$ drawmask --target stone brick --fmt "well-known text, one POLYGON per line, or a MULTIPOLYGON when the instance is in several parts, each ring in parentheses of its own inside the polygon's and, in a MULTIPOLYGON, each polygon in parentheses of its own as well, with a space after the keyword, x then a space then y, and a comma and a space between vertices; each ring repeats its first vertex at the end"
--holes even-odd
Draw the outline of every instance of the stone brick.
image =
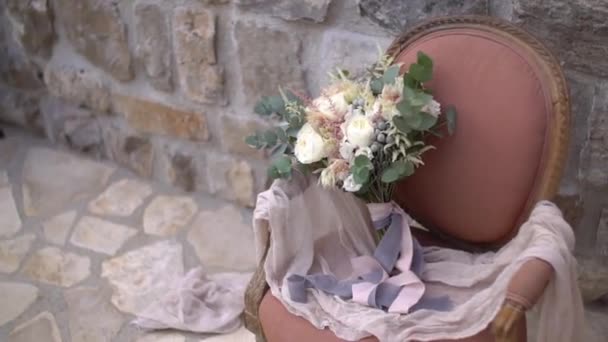
POLYGON ((394 34, 389 33, 385 28, 380 26, 369 18, 361 15, 361 10, 358 1, 333 1, 329 7, 327 17, 331 19, 331 23, 336 29, 384 37, 394 37, 394 34))
POLYGON ((34 63, 27 57, 23 55, 10 53, 9 51, 0 51, 3 57, 0 61, 0 76, 3 82, 12 87, 15 88, 27 90, 36 90, 44 87, 43 77, 43 73, 39 66, 34 63))
POLYGON ((596 80, 576 72, 568 71, 566 74, 568 85, 570 91, 571 107, 571 122, 570 141, 568 155, 568 161, 564 175, 564 181, 570 183, 578 183, 580 175, 580 170, 581 154, 589 132, 588 120, 591 115, 594 98, 596 80))
POLYGON ((127 96, 115 95, 113 99, 113 110, 118 113, 122 114, 125 118, 128 124, 138 132, 156 134, 183 139, 188 139, 202 141, 208 140, 209 136, 206 119, 204 114, 184 111, 169 107, 159 103, 127 96))
POLYGON ((185 191, 190 192, 196 190, 196 181, 198 174, 195 167, 191 157, 180 153, 176 153, 175 155, 171 156, 171 167, 169 171, 169 176, 172 183, 185 191))
POLYGON ((520 26, 530 31, 543 40, 565 63, 565 67, 575 69, 590 74, 604 77, 608 76, 608 61, 605 57, 605 52, 608 48, 608 2, 600 0, 573 0, 569 1, 557 0, 513 0, 513 21, 520 26))
POLYGON ((211 194, 216 195, 227 200, 234 201, 242 206, 253 207, 254 203, 254 187, 255 187, 252 168, 246 161, 237 161, 229 157, 214 155, 208 155, 207 160, 209 181, 211 194))
POLYGON ((196 68, 193 64, 191 68, 186 68, 184 64, 177 68, 182 71, 181 85, 189 98, 195 101, 206 104, 226 104, 224 97, 224 71, 222 67, 215 65, 200 65, 196 68), (189 70, 193 72, 192 74, 185 74, 186 70, 189 70))
POLYGON ((237 203, 244 206, 250 207, 254 207, 254 200, 255 192, 254 194, 255 184, 253 172, 251 166, 246 161, 241 161, 234 164, 233 165, 228 172, 227 178, 231 187, 231 189, 237 203))
POLYGON ((63 144, 71 148, 98 158, 104 156, 104 145, 100 126, 95 113, 90 110, 77 107, 65 101, 50 97, 46 97, 41 100, 40 109, 45 125, 45 131, 46 135, 52 142, 63 144))
POLYGON ((53 26, 53 17, 48 0, 32 0, 28 1, 20 0, 6 0, 7 12, 11 20, 13 35, 19 43, 28 53, 41 56, 47 58, 51 56, 53 44, 55 39, 55 34, 53 26))
POLYGON ((85 57, 92 63, 104 70, 120 81, 128 81, 133 79, 134 75, 128 43, 126 27, 121 18, 117 1, 81 0, 55 0, 57 13, 67 37, 68 41, 72 44, 76 51, 85 57))
POLYGON ((125 124, 119 120, 104 120, 104 124, 101 125, 106 156, 117 163, 130 169, 142 177, 151 177, 153 168, 154 156, 154 149, 149 139, 127 129, 125 124))
POLYGON ((55 96, 70 102, 78 106, 82 106, 100 112, 107 112, 110 107, 110 91, 100 74, 93 70, 89 69, 78 69, 72 66, 49 63, 45 69, 44 76, 44 80, 50 93, 55 96))
POLYGON ((604 266, 596 260, 584 258, 578 258, 578 284, 583 298, 585 302, 592 302, 597 300, 608 294, 608 267, 604 266))
POLYGON ((605 258, 608 258, 608 208, 602 211, 596 234, 596 249, 599 255, 605 258))
POLYGON ((40 111, 45 124, 45 132, 47 137, 54 143, 59 143, 64 144, 78 151, 90 154, 95 157, 99 157, 103 155, 103 141, 100 128, 95 114, 91 110, 77 107, 65 101, 52 97, 45 97, 40 102, 40 111))
POLYGON ((125 164, 125 163, 134 171, 139 175, 145 177, 150 177, 152 173, 153 153, 152 147, 148 139, 136 136, 128 136, 122 145, 122 151, 117 159, 125 164))
POLYGON ((561 194, 556 196, 552 201, 561 209, 565 219, 571 226, 576 227, 580 222, 583 215, 583 202, 582 198, 578 195, 563 195, 561 194))
POLYGON ((278 93, 278 87, 291 88, 299 91, 306 90, 303 71, 300 58, 301 42, 297 36, 286 32, 267 27, 259 27, 252 23, 238 22, 235 28, 235 35, 238 51, 241 81, 243 89, 249 102, 254 103, 261 95, 274 95, 278 93))
POLYGON ((592 185, 599 186, 604 186, 608 185, 608 95, 608 82, 596 86, 592 112, 588 120, 588 139, 583 151, 582 164, 582 173, 586 182, 592 185))
POLYGON ((294 20, 305 19, 317 22, 324 22, 331 0, 237 0, 237 3, 247 8, 253 9, 259 12, 269 13, 274 16, 287 20, 294 20))
POLYGON ((40 98, 39 93, 35 93, 20 91, 3 87, 0 87, 0 121, 11 123, 31 130, 37 133, 43 133, 43 123, 40 115, 39 104, 40 98))
MULTIPOLYGON (((390 43, 392 39, 371 37, 364 35, 351 33, 342 31, 334 32, 331 31, 324 35, 322 42, 322 49, 321 66, 317 68, 318 78, 321 82, 326 84, 330 81, 327 72, 331 71, 335 71, 337 67, 348 70, 355 78, 366 74, 366 70, 374 63, 378 60, 379 56, 378 48, 385 49, 390 43)), ((315 89, 315 94, 319 91, 315 89)))
POLYGON ((209 186, 207 177, 206 154, 198 145, 179 143, 172 141, 159 142, 155 141, 158 158, 155 169, 154 177, 188 192, 198 191, 209 192, 209 186))
POLYGON ((488 1, 484 0, 459 0, 455 1, 433 0, 360 0, 359 4, 362 14, 369 17, 374 21, 396 33, 400 33, 409 27, 416 23, 429 18, 439 16, 465 14, 488 14, 488 1))
POLYGON ((224 148, 228 152, 251 157, 264 158, 264 153, 254 149, 245 143, 245 138, 250 135, 265 128, 263 124, 258 121, 226 115, 222 117, 222 124, 221 137, 224 148))
POLYGON ((143 64, 145 71, 152 86, 158 90, 171 92, 173 90, 171 60, 171 52, 167 20, 161 8, 158 4, 141 1, 136 4, 135 11, 136 54, 143 64))
POLYGON ((101 156, 101 150, 103 143, 100 128, 96 118, 84 118, 80 119, 70 120, 65 123, 64 130, 68 145, 73 149, 85 153, 101 156))
POLYGON ((180 85, 188 97, 195 101, 202 103, 217 103, 223 101, 223 71, 221 67, 214 65, 216 63, 215 40, 216 31, 215 26, 215 16, 209 11, 196 6, 183 6, 175 9, 173 16, 173 34, 175 53, 180 85))

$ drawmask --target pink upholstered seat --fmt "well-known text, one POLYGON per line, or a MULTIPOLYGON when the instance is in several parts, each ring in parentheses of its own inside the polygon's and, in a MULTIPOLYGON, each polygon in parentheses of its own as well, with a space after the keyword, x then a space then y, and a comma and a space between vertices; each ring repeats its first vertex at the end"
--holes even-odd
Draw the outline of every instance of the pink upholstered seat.
POLYGON ((440 103, 455 105, 459 113, 457 130, 453 137, 433 141, 437 148, 424 156, 425 165, 398 187, 397 196, 399 203, 419 220, 450 235, 472 242, 494 243, 509 237, 527 213, 534 190, 534 184, 543 165, 548 120, 551 120, 549 91, 536 62, 520 47, 493 33, 469 29, 456 29, 436 32, 428 35, 406 48, 397 58, 397 62, 403 62, 405 68, 415 60, 418 51, 422 51, 432 57, 435 63, 434 79, 428 84, 440 103))
MULTIPOLYGON (((265 296, 260 307, 260 318, 267 341, 286 342, 341 342, 345 340, 337 338, 329 329, 321 330, 317 329, 304 319, 290 314, 278 300, 269 292, 265 296)), ((474 337, 459 340, 443 341, 435 341, 438 342, 492 342, 494 339, 489 328, 474 337)), ((514 341, 521 342, 526 341, 526 329, 525 320, 520 320, 517 325, 516 340, 514 341)), ((361 342, 378 342, 378 338, 371 337, 358 341, 361 342)))

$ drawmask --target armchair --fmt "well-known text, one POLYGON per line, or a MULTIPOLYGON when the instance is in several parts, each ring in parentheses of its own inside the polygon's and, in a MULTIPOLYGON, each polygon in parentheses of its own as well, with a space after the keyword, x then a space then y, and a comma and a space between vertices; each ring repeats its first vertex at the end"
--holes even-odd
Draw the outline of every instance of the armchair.
MULTIPOLYGON (((487 17, 465 16, 432 19, 411 29, 396 39, 387 52, 406 68, 415 61, 418 50, 432 56, 435 65, 434 80, 429 85, 439 102, 455 105, 459 113, 456 135, 430 142, 438 148, 425 154, 425 165, 398 186, 394 199, 431 232, 413 232, 423 245, 438 245, 471 250, 487 250, 499 247, 515 235, 537 201, 552 198, 558 187, 568 145, 570 105, 566 83, 559 63, 539 41, 524 31, 502 20, 487 17)), ((245 321, 247 328, 256 334, 258 341, 280 342, 285 341, 340 341, 328 330, 318 330, 303 319, 292 315, 267 291, 264 272, 261 266, 255 273, 246 293, 245 321)), ((553 268, 543 261, 535 259, 524 264, 511 280, 503 306, 489 327, 477 335, 460 341, 526 341, 525 311, 534 305, 552 276, 553 268)), ((378 339, 366 338, 370 342, 378 339)))

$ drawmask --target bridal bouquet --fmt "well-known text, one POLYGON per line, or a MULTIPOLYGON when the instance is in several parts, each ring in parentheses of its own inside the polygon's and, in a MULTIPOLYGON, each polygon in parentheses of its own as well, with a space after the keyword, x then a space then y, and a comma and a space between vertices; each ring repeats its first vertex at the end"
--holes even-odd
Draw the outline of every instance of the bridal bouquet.
POLYGON ((332 83, 322 91, 319 97, 310 99, 292 90, 280 90, 280 95, 264 97, 255 105, 255 113, 279 119, 277 127, 247 137, 246 142, 254 148, 271 150, 273 161, 268 171, 270 178, 289 178, 293 168, 299 168, 319 175, 319 182, 324 187, 338 187, 355 194, 370 203, 390 202, 396 182, 413 174, 418 166, 423 165, 422 155, 434 147, 425 143, 425 139, 428 134, 440 136, 446 131, 451 135, 455 129, 456 111, 452 106, 442 110, 442 106, 433 98, 432 91, 423 85, 432 78, 433 68, 432 58, 419 51, 416 63, 410 65, 404 74, 400 73, 402 66, 394 63, 390 56, 381 56, 364 79, 352 79, 346 70, 338 70, 332 77, 332 83))

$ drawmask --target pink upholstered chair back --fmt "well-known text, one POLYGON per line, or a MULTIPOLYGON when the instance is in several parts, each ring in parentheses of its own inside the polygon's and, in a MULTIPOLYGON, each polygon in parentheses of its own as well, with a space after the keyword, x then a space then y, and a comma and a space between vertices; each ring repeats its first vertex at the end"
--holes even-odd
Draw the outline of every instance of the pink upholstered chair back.
POLYGON ((457 17, 433 20, 413 29, 393 43, 388 52, 396 57, 396 63, 404 63, 403 71, 415 60, 418 50, 428 54, 434 61, 434 77, 429 86, 440 103, 454 105, 458 112, 458 124, 454 136, 431 141, 438 148, 424 156, 425 165, 398 187, 395 199, 423 224, 458 239, 476 243, 498 244, 510 238, 538 200, 551 198, 557 189, 567 148, 570 106, 566 84, 558 63, 541 43, 526 33, 504 22, 482 17, 457 17))

